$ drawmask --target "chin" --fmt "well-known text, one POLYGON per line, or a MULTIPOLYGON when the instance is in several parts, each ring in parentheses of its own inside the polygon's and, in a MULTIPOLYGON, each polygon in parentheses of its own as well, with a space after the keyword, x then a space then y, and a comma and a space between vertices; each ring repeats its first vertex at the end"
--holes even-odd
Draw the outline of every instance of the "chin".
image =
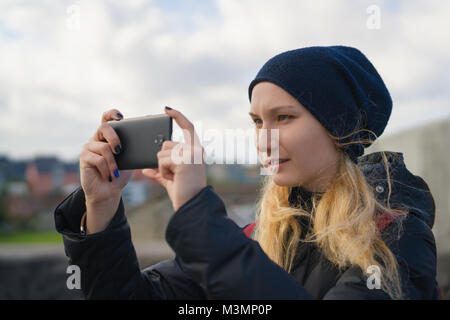
POLYGON ((291 176, 290 176, 283 174, 279 173, 281 174, 276 173, 278 174, 274 174, 273 179, 273 181, 277 186, 292 187, 300 185, 301 183, 300 179, 296 179, 291 176))

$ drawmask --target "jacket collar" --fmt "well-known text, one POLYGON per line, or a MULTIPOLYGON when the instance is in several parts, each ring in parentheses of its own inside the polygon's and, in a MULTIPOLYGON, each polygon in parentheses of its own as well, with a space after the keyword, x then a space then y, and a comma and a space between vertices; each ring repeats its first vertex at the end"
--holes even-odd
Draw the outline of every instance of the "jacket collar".
POLYGON ((312 195, 316 193, 317 192, 312 192, 303 188, 303 187, 299 186, 295 186, 290 189, 289 200, 290 206, 295 207, 299 206, 301 204, 304 209, 310 212, 312 208, 312 200, 311 202, 312 195))
MULTIPOLYGON (((406 168, 403 153, 397 152, 385 151, 388 162, 389 175, 391 186, 391 193, 389 201, 391 208, 401 208, 405 209, 423 221, 431 228, 433 227, 435 218, 435 202, 427 183, 419 176, 414 175, 406 168)), ((378 199, 386 206, 389 192, 387 176, 382 157, 382 152, 375 152, 370 154, 362 156, 358 158, 358 165, 368 181, 374 189, 378 199)))
MULTIPOLYGON (((430 190, 426 182, 419 176, 413 175, 406 167, 404 161, 403 153, 397 152, 385 151, 388 162, 389 175, 391 186, 391 192, 389 201, 390 207, 398 209, 402 208, 407 210, 422 220, 431 228, 433 227, 435 218, 435 203, 430 190)), ((374 152, 358 158, 358 166, 375 192, 377 199, 387 206, 387 203, 389 190, 386 172, 383 161, 382 152, 374 152)), ((297 186, 291 188, 289 199, 290 206, 298 206, 302 201, 308 211, 311 209, 311 197, 313 193, 301 187, 297 186)))

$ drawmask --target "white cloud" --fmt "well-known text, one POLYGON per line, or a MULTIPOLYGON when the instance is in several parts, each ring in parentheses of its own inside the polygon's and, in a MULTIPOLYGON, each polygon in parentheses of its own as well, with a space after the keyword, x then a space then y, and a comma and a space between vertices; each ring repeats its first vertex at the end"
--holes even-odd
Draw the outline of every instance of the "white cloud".
POLYGON ((304 46, 341 44, 355 46, 367 55, 386 82, 394 101, 394 110, 385 134, 449 113, 449 94, 445 89, 450 81, 448 71, 450 64, 449 21, 450 3, 441 1, 401 1, 394 7, 390 1, 285 1, 219 0, 205 11, 195 7, 169 11, 154 1, 39 1, 21 2, 4 0, 0 4, 0 117, 1 138, 0 151, 15 157, 31 156, 43 152, 54 153, 66 158, 76 158, 85 142, 94 132, 104 111, 111 108, 118 108, 128 117, 162 112, 165 104, 181 109, 192 121, 201 121, 211 128, 249 128, 247 87, 249 83, 266 60, 279 52, 304 46), (381 11, 381 29, 369 30, 366 26, 368 16, 366 9, 371 5, 378 5, 381 11), (72 4, 79 8, 80 28, 74 31, 67 27, 68 19, 73 18, 67 10, 72 4))

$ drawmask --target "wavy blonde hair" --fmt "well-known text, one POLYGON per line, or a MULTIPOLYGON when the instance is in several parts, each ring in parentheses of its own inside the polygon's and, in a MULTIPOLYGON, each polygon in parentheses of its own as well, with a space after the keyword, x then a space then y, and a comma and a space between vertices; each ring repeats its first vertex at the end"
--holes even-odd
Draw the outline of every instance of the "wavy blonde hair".
POLYGON ((346 144, 372 142, 367 140, 354 141, 349 143, 339 143, 340 138, 334 136, 328 133, 333 140, 340 154, 337 166, 337 171, 329 189, 322 194, 314 193, 312 199, 312 209, 310 213, 300 206, 295 208, 289 206, 290 186, 279 186, 274 183, 271 176, 266 176, 262 181, 262 186, 256 208, 256 225, 252 238, 259 243, 264 252, 276 263, 288 272, 292 270, 293 262, 302 232, 301 227, 296 217, 304 216, 311 217, 313 228, 301 241, 315 243, 329 261, 335 265, 340 271, 348 267, 359 266, 363 272, 371 265, 377 265, 381 272, 381 289, 393 299, 402 299, 402 292, 396 257, 381 238, 377 225, 377 213, 382 213, 396 217, 403 216, 395 220, 401 228, 401 222, 408 212, 404 209, 394 209, 390 207, 389 201, 391 193, 391 185, 388 162, 385 152, 382 153, 389 191, 388 193, 387 206, 377 200, 374 191, 359 167, 351 161, 349 157, 342 149, 346 144))

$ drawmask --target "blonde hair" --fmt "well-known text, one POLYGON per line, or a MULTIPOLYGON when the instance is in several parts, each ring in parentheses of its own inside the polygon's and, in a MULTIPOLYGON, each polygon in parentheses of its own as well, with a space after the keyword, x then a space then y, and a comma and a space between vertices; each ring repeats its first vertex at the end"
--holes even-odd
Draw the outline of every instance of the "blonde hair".
POLYGON ((262 186, 256 212, 256 224, 252 238, 259 243, 264 252, 276 263, 288 272, 292 270, 294 257, 300 241, 314 243, 331 263, 340 270, 353 266, 359 266, 363 272, 371 265, 380 267, 381 289, 393 299, 402 299, 402 292, 396 257, 381 238, 377 225, 378 213, 388 214, 394 218, 401 216, 396 222, 400 226, 408 211, 398 208, 393 210, 390 206, 391 185, 388 162, 385 152, 382 152, 384 166, 387 173, 388 193, 387 206, 377 200, 374 191, 359 167, 351 161, 349 157, 341 148, 348 144, 369 141, 361 140, 348 143, 339 143, 339 138, 328 133, 333 140, 340 154, 337 166, 337 172, 329 188, 323 194, 313 193, 312 200, 312 209, 308 211, 300 205, 296 208, 290 206, 289 202, 290 186, 279 186, 274 183, 271 176, 266 176, 262 181, 262 186), (313 229, 301 241, 302 228, 295 217, 305 216, 311 218, 313 229))

